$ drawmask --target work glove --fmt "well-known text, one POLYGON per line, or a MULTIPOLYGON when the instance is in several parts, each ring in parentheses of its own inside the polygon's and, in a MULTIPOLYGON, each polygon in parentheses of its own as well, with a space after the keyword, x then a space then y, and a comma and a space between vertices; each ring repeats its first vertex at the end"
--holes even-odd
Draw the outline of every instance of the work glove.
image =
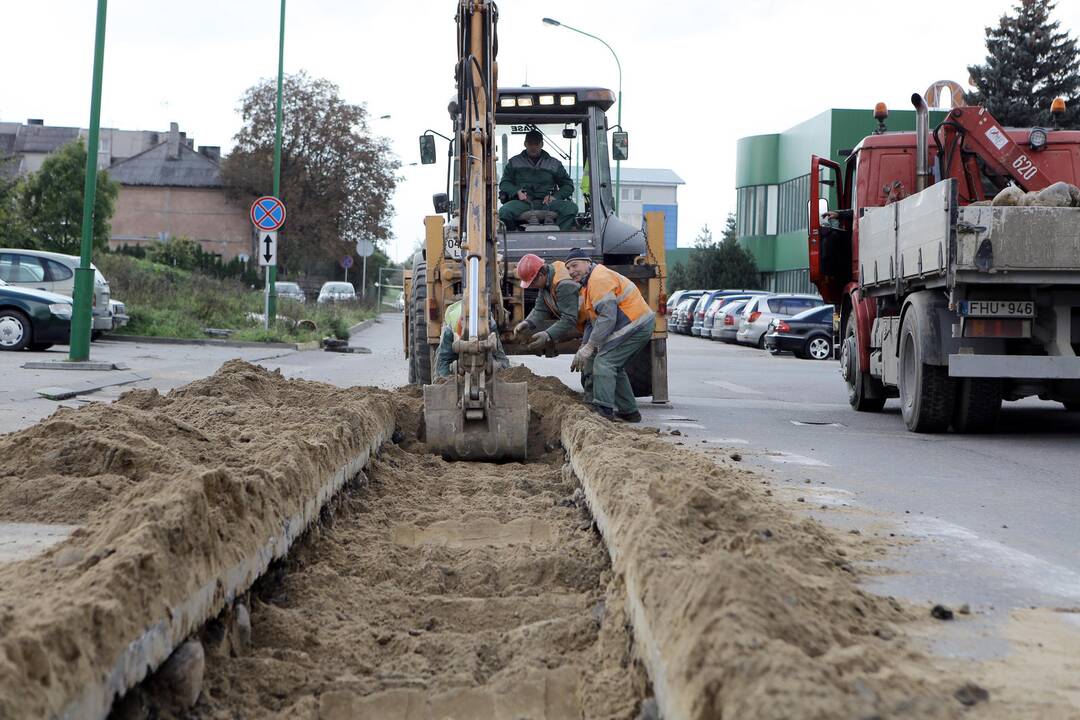
POLYGON ((589 343, 583 343, 575 354, 570 366, 571 372, 583 371, 588 360, 592 358, 596 351, 596 347, 589 343))
POLYGON ((529 322, 527 320, 523 320, 516 325, 513 330, 513 334, 515 337, 529 330, 530 326, 529 322))
POLYGON ((541 332, 534 335, 526 347, 531 351, 538 352, 542 351, 547 344, 551 339, 547 332, 541 332))

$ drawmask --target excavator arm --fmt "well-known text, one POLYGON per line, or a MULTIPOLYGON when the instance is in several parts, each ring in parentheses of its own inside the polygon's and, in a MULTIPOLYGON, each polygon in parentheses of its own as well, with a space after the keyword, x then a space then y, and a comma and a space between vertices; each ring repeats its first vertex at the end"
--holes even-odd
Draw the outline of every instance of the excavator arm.
POLYGON ((493 358, 498 344, 497 324, 505 322, 496 252, 497 231, 494 133, 497 78, 497 6, 490 0, 459 0, 457 20, 458 30, 457 96, 455 113, 456 147, 460 148, 458 186, 461 192, 461 219, 457 241, 462 249, 463 308, 461 333, 455 332, 456 371, 446 383, 424 386, 426 441, 435 451, 451 459, 480 460, 526 459, 528 409, 526 384, 496 380, 493 358))

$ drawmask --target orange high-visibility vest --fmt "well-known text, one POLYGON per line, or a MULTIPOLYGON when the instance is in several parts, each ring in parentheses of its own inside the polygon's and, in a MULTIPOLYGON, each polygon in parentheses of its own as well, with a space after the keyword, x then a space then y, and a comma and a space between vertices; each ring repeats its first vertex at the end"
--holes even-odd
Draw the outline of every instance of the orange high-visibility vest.
POLYGON ((633 282, 620 274, 597 263, 593 268, 587 283, 580 292, 583 298, 582 310, 587 321, 593 322, 598 318, 594 305, 609 295, 616 300, 620 312, 626 316, 632 325, 643 316, 651 315, 652 311, 633 282))

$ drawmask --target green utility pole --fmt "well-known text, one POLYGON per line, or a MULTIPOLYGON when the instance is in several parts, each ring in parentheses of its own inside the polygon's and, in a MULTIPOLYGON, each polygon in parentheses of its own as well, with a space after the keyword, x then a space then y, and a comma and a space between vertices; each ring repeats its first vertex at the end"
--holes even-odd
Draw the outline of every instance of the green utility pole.
MULTIPOLYGON (((279 60, 278 64, 274 159, 273 166, 273 196, 280 199, 281 152, 282 140, 283 110, 283 61, 286 0, 281 0, 279 44, 279 60)), ((268 290, 267 313, 266 317, 267 327, 276 319, 276 265, 267 268, 267 282, 268 290)))
POLYGON ((89 128, 82 222, 80 264, 75 271, 74 294, 74 303, 69 342, 69 360, 74 361, 89 361, 92 322, 92 308, 95 274, 91 266, 94 220, 93 211, 96 198, 97 158, 99 142, 100 106, 107 5, 107 0, 98 0, 97 8, 95 50, 93 73, 90 123, 89 128))
MULTIPOLYGON (((622 99, 622 75, 621 64, 617 55, 611 46, 600 37, 560 22, 551 18, 543 18, 543 23, 558 27, 563 27, 598 41, 604 45, 612 54, 616 62, 619 76, 618 85, 618 96, 617 127, 622 131, 621 121, 622 99)), ((616 160, 615 199, 615 212, 618 216, 620 197, 621 160, 616 160)))

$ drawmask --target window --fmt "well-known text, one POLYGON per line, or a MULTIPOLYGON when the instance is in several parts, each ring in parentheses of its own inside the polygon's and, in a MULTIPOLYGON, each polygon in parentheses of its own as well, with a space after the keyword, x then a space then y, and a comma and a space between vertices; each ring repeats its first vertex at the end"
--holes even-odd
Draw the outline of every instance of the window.
POLYGON ((62 264, 52 260, 45 260, 46 263, 53 282, 62 282, 70 279, 73 275, 72 269, 62 264))
POLYGON ((737 236, 741 237, 774 234, 776 226, 775 211, 777 192, 777 186, 771 185, 757 185, 737 189, 736 227, 737 236))
POLYGON ((809 199, 809 174, 782 183, 779 187, 779 194, 778 233, 792 232, 806 229, 807 222, 807 203, 809 199))
POLYGON ((8 253, 0 255, 0 279, 13 283, 36 283, 45 281, 45 268, 37 257, 8 253))
POLYGON ((808 298, 801 298, 782 297, 778 298, 773 298, 768 301, 771 312, 786 315, 795 315, 803 311, 821 305, 820 301, 808 298))
POLYGON ((621 190, 621 199, 625 201, 641 201, 642 197, 642 192, 640 188, 622 187, 621 190))

